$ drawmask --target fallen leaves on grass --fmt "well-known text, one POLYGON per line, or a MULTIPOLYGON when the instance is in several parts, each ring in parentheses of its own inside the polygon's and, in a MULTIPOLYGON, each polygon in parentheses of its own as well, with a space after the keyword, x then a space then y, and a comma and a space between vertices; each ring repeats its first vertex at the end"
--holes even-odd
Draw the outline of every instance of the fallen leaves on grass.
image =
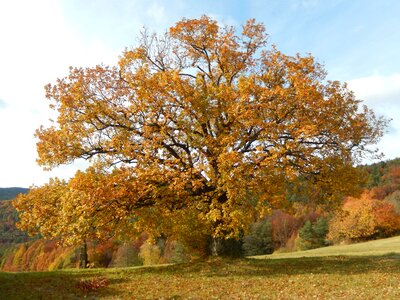
POLYGON ((109 281, 107 278, 103 277, 100 277, 98 278, 89 279, 85 280, 81 280, 81 281, 77 283, 77 288, 85 292, 86 292, 98 289, 106 286, 109 285, 109 281))

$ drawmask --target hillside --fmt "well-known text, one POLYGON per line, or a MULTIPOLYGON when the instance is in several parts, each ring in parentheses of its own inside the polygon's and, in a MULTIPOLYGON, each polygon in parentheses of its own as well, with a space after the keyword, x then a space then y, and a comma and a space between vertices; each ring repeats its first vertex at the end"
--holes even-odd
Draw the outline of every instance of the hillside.
POLYGON ((271 255, 254 256, 251 258, 260 259, 279 259, 294 258, 315 257, 338 256, 376 256, 392 254, 400 255, 400 235, 395 237, 389 238, 353 244, 347 245, 337 245, 326 247, 303 251, 290 252, 286 253, 275 253, 271 255))
POLYGON ((400 166, 400 158, 395 158, 395 159, 383 161, 367 165, 360 166, 360 168, 366 171, 367 176, 366 180, 365 185, 364 187, 369 188, 377 187, 382 185, 384 182, 386 176, 389 172, 391 168, 398 166, 400 166))
POLYGON ((11 187, 9 188, 0 188, 0 200, 11 200, 15 198, 18 194, 23 193, 28 193, 29 189, 27 188, 15 187, 11 187))
MULTIPOLYGON (((3 244, 8 244, 24 242, 28 240, 28 237, 26 233, 21 231, 16 228, 15 224, 18 220, 18 215, 10 200, 14 199, 18 194, 24 193, 28 193, 29 189, 27 188, 13 187, 8 188, 0 188, 0 246, 3 244)), ((1 257, 1 250, 0 255, 1 257)))
MULTIPOLYGON (((15 224, 18 220, 18 215, 10 200, 4 200, 0 202, 0 244, 10 244, 24 242, 28 241, 28 235, 24 232, 17 229, 15 224)), ((0 255, 1 258, 1 252, 0 255)))

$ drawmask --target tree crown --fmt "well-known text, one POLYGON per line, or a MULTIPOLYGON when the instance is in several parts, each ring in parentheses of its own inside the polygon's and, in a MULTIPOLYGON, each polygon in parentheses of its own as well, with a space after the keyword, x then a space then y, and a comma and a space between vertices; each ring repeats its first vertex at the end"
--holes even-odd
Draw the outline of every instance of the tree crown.
MULTIPOLYGON (((346 86, 336 81, 327 81, 325 69, 310 56, 287 56, 268 44, 264 26, 252 19, 247 21, 240 32, 229 26, 221 26, 205 15, 199 19, 183 19, 162 36, 143 33, 140 45, 123 53, 117 66, 112 67, 99 65, 93 68, 71 68, 69 75, 46 87, 47 95, 59 116, 53 127, 37 129, 39 164, 49 168, 74 161, 79 158, 89 159, 98 166, 87 173, 87 178, 98 183, 86 186, 88 190, 95 186, 106 195, 88 203, 94 203, 100 199, 116 200, 120 218, 139 221, 143 216, 143 210, 164 214, 180 211, 197 211, 199 221, 208 225, 213 236, 227 236, 238 235, 248 222, 263 211, 288 204, 285 193, 288 184, 301 178, 334 190, 357 159, 368 152, 366 146, 375 143, 382 134, 386 121, 377 117, 366 106, 360 107, 360 102, 346 86)), ((93 213, 97 205, 91 204, 93 213)))

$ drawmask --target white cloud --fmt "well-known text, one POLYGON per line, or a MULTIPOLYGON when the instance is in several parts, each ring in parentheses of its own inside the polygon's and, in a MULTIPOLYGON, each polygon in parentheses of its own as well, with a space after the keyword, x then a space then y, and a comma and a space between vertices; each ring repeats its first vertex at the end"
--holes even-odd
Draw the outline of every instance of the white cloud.
POLYGON ((359 98, 364 99, 371 105, 396 106, 400 106, 400 74, 393 74, 388 76, 384 76, 376 74, 371 76, 367 77, 360 78, 348 81, 348 84, 351 89, 356 92, 356 94, 359 98))
POLYGON ((385 76, 377 74, 371 76, 349 80, 348 83, 349 88, 354 91, 357 98, 362 99, 366 105, 374 110, 379 115, 381 115, 391 120, 388 130, 378 145, 378 147, 385 155, 385 159, 390 159, 400 157, 400 75, 398 73, 385 76))

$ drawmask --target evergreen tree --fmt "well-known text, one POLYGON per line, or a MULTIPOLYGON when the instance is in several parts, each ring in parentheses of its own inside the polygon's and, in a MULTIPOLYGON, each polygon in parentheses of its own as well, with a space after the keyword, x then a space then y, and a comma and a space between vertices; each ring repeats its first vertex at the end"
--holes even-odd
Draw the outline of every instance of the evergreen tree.
POLYGON ((266 220, 262 220, 251 225, 250 231, 248 235, 243 238, 243 249, 246 256, 258 255, 269 254, 273 252, 272 231, 272 226, 270 222, 266 220))
POLYGON ((297 247, 301 250, 305 250, 317 248, 322 247, 326 245, 326 236, 328 232, 328 221, 324 218, 319 218, 313 225, 308 219, 303 227, 299 231, 299 237, 297 241, 297 247))

